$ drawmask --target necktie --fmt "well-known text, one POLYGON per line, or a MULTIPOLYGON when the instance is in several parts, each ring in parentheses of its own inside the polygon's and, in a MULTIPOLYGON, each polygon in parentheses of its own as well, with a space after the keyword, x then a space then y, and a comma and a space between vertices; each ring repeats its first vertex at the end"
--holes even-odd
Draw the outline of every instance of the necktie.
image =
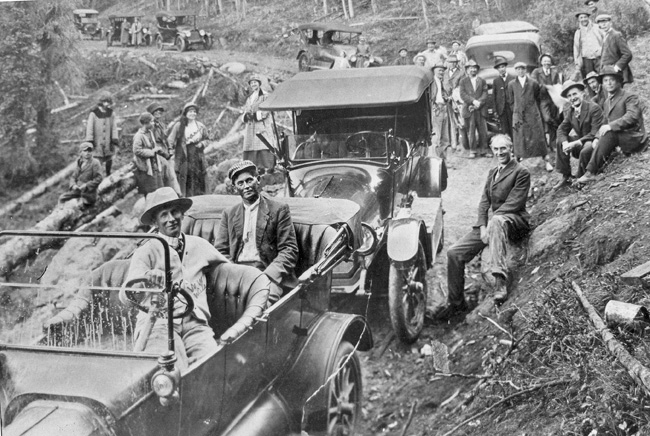
POLYGON ((494 181, 497 181, 500 175, 501 167, 499 166, 498 165, 497 170, 495 174, 494 181))

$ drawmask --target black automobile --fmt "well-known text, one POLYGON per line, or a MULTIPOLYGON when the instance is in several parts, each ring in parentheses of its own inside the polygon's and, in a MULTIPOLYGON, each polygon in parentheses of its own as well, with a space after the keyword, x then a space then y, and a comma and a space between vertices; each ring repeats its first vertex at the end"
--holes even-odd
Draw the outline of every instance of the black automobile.
POLYGON ((272 111, 273 120, 289 111, 292 115, 292 127, 285 133, 279 124, 274 131, 282 133, 275 139, 265 138, 269 148, 287 168, 287 196, 301 198, 316 198, 322 201, 333 198, 353 200, 360 206, 365 238, 378 243, 365 242, 367 249, 337 266, 334 271, 332 289, 342 293, 388 293, 392 325, 398 337, 405 342, 414 342, 423 328, 428 286, 425 275, 443 244, 443 213, 441 195, 446 186, 446 169, 442 160, 432 157, 430 88, 434 79, 431 72, 416 66, 361 69, 324 70, 298 74, 280 85, 261 106, 260 110, 272 111), (414 200, 430 213, 427 219, 418 218, 411 213, 414 200))
POLYGON ((165 48, 174 48, 181 52, 191 48, 201 47, 206 50, 210 49, 213 44, 213 38, 211 33, 196 27, 196 15, 183 12, 169 12, 164 11, 156 13, 157 29, 157 34, 155 38, 157 47, 161 50, 165 48))
MULTIPOLYGON (((300 284, 267 308, 269 279, 253 267, 228 263, 217 265, 207 273, 207 293, 215 338, 232 338, 221 342, 218 350, 181 370, 175 365, 174 336, 168 332, 168 350, 159 356, 141 351, 142 336, 134 337, 135 314, 147 309, 147 319, 164 317, 173 333, 174 300, 191 301, 181 283, 171 283, 171 272, 163 289, 139 288, 140 277, 125 283, 131 249, 143 240, 168 246, 163 238, 142 233, 0 232, 0 237, 45 238, 44 257, 0 284, 0 365, 2 436, 226 435, 231 436, 281 435, 307 433, 311 435, 353 435, 361 411, 362 391, 361 364, 356 352, 372 348, 372 336, 363 316, 328 311, 333 268, 362 249, 359 205, 348 200, 283 198, 291 209, 301 257, 295 271, 300 284), (153 293, 161 304, 146 308, 136 303, 143 292, 153 293), (52 264, 63 265, 61 275, 46 274, 52 264)), ((213 242, 223 209, 242 201, 236 196, 195 196, 193 206, 186 214, 182 230, 213 242)))
POLYGON ((73 20, 75 27, 82 35, 90 37, 91 40, 96 38, 101 40, 103 36, 103 30, 99 21, 99 12, 93 9, 75 9, 73 12, 73 20))

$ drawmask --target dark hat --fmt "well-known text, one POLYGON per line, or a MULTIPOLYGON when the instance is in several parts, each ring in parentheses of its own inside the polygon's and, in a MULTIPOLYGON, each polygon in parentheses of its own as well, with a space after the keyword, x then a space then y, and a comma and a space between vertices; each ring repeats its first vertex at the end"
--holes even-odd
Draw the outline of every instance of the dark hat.
POLYGON ((427 38, 426 40, 426 44, 427 44, 431 43, 436 44, 436 40, 432 38, 427 38))
POLYGON ((252 161, 248 160, 241 160, 230 167, 228 171, 228 176, 231 181, 234 182, 234 179, 241 173, 245 171, 251 171, 257 174, 257 167, 252 161))
POLYGON ((563 85, 561 92, 561 96, 565 98, 566 98, 568 91, 573 88, 579 88, 581 91, 585 89, 585 86, 580 82, 575 82, 571 80, 567 80, 563 85))
POLYGON ((164 207, 169 207, 176 206, 183 214, 192 206, 193 202, 190 198, 179 198, 177 193, 170 187, 162 187, 147 195, 145 203, 145 211, 141 216, 140 221, 146 225, 151 225, 155 214, 158 210, 164 207))
POLYGON ((187 112, 190 108, 194 108, 198 113, 199 109, 198 105, 192 102, 190 102, 185 104, 182 111, 182 115, 186 115, 187 112))
POLYGON ((84 142, 82 142, 79 147, 80 151, 84 151, 89 149, 91 150, 94 148, 93 143, 86 141, 84 142))
POLYGON ((610 65, 605 65, 607 66, 602 67, 600 72, 599 75, 599 81, 602 82, 602 79, 606 76, 611 76, 615 77, 618 81, 622 83, 623 82, 623 78, 622 74, 615 69, 614 66, 610 65))
POLYGON ((256 74, 254 74, 249 78, 248 82, 250 85, 250 82, 255 81, 257 81, 261 87, 262 83, 262 80, 260 76, 256 74))
POLYGON ((456 55, 452 54, 453 55, 449 55, 446 60, 448 62, 459 62, 459 61, 456 55))
POLYGON ((441 69, 445 70, 448 68, 443 64, 437 63, 439 64, 435 64, 431 69, 433 71, 435 71, 437 69, 441 69))
POLYGON ((526 68, 528 67, 527 64, 521 61, 519 61, 515 63, 514 67, 515 69, 520 68, 526 68))
POLYGON ((594 71, 590 71, 586 76, 583 81, 584 84, 586 85, 591 78, 597 78, 595 79, 599 80, 599 74, 594 71))
POLYGON ((552 55, 548 53, 542 53, 539 57, 538 59, 538 63, 541 64, 541 62, 544 57, 548 57, 551 61, 552 66, 553 65, 555 64, 554 59, 552 55))
POLYGON ((153 103, 149 105, 148 105, 146 109, 150 114, 152 114, 157 111, 160 110, 165 111, 165 108, 159 103, 153 103))
POLYGON ((599 15, 598 15, 595 21, 597 23, 607 21, 611 21, 612 19, 611 15, 607 14, 601 14, 599 15))
POLYGON ((599 0, 586 0, 584 3, 586 5, 587 5, 592 1, 595 3, 598 3, 599 0))
POLYGON ((494 58, 494 68, 497 68, 502 65, 506 65, 507 67, 508 63, 507 61, 504 57, 498 56, 494 58))
POLYGON ((591 14, 592 13, 586 10, 579 10, 575 12, 575 17, 579 17, 581 15, 585 15, 590 16, 591 14))
POLYGON ((398 51, 398 53, 402 51, 407 51, 408 53, 408 49, 406 48, 400 48, 398 51))
POLYGON ((477 62, 473 59, 470 59, 465 65, 465 69, 469 68, 470 67, 475 67, 478 69, 480 69, 480 67, 477 62))

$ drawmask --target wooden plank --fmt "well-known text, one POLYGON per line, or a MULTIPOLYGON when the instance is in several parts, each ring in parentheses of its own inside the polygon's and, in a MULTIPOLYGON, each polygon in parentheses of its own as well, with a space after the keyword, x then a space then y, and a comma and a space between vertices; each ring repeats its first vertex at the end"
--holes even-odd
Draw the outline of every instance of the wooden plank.
POLYGON ((631 270, 621 275, 621 280, 625 283, 630 285, 641 286, 650 286, 650 261, 638 266, 631 270))

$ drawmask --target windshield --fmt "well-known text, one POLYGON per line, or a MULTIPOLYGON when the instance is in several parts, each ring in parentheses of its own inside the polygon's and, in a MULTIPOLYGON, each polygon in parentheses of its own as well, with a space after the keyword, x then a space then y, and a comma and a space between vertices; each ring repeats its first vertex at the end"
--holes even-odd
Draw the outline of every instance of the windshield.
POLYGON ((538 47, 534 44, 529 42, 496 42, 492 44, 472 47, 467 49, 466 54, 469 59, 473 59, 479 64, 482 69, 493 68, 495 57, 503 57, 511 64, 515 62, 522 61, 529 65, 536 65, 538 61, 539 51, 538 47))
MULTIPOLYGON (((131 235, 123 238, 93 235, 93 237, 65 237, 21 236, 31 247, 40 246, 38 257, 9 273, 6 282, 0 283, 0 344, 9 346, 52 347, 105 352, 123 351, 134 352, 138 319, 142 317, 142 312, 129 301, 141 302, 157 299, 163 309, 158 313, 161 317, 166 316, 166 294, 161 292, 162 288, 143 289, 141 284, 135 284, 122 290, 130 262, 127 257, 145 235, 131 235)), ((162 244, 158 239, 148 243, 162 244)))
POLYGON ((361 131, 363 132, 332 134, 322 134, 316 133, 309 135, 289 135, 287 139, 290 155, 294 161, 328 159, 368 159, 379 162, 386 162, 389 154, 388 147, 389 132, 361 131))

